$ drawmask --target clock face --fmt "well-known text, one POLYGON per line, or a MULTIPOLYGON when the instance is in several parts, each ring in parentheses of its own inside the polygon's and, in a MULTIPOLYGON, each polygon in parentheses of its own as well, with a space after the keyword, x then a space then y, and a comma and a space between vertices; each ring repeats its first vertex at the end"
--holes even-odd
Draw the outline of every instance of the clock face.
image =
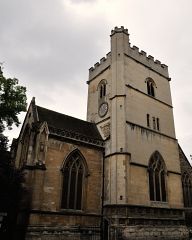
POLYGON ((105 102, 101 104, 99 108, 99 116, 102 117, 103 117, 107 114, 108 110, 108 103, 105 102))

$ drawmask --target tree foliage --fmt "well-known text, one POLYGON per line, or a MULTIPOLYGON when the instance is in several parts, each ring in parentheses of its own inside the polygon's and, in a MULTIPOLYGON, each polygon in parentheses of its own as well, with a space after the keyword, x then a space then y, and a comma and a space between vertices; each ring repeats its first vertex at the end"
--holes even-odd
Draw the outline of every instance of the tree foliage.
POLYGON ((0 151, 0 212, 5 214, 7 215, 4 215, 2 224, 0 227, 0 239, 6 240, 21 239, 19 238, 13 238, 14 235, 17 218, 18 213, 20 209, 21 199, 22 201, 22 195, 24 191, 23 185, 25 180, 24 175, 24 174, 21 169, 16 169, 14 165, 14 162, 12 161, 10 152, 2 151, 0 151))
POLYGON ((7 126, 10 130, 13 124, 17 125, 18 127, 20 123, 18 117, 19 113, 23 111, 26 111, 27 102, 26 93, 26 88, 22 86, 18 85, 18 79, 14 78, 5 78, 2 71, 0 66, 0 148, 4 148, 6 150, 8 139, 3 134, 3 132, 7 126))

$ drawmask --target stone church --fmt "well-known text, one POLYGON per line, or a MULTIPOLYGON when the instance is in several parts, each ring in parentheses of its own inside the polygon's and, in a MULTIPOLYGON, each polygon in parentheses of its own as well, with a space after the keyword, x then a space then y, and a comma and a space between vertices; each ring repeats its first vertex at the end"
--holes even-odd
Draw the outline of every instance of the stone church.
POLYGON ((123 239, 127 240, 178 239, 188 239, 191 219, 190 210, 192 206, 192 168, 176 140, 173 113, 168 67, 136 47, 130 45, 128 30, 123 27, 116 27, 111 32, 111 51, 97 63, 89 69, 87 113, 87 121, 82 120, 44 108, 36 104, 35 99, 32 99, 17 141, 16 166, 24 170, 26 178, 25 188, 27 197, 23 201, 22 210, 18 218, 18 223, 22 224, 24 217, 28 219, 26 236, 26 240, 85 239, 101 239, 110 240, 123 239))

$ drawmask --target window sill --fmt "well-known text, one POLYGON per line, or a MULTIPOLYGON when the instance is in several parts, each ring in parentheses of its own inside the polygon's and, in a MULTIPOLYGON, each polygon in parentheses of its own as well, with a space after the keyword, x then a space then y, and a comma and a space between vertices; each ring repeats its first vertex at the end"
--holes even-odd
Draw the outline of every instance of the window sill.
POLYGON ((169 208, 169 206, 168 202, 156 201, 150 201, 150 205, 153 207, 160 207, 165 208, 169 208))
POLYGON ((83 210, 69 209, 60 209, 61 212, 74 213, 84 213, 84 211, 83 210))

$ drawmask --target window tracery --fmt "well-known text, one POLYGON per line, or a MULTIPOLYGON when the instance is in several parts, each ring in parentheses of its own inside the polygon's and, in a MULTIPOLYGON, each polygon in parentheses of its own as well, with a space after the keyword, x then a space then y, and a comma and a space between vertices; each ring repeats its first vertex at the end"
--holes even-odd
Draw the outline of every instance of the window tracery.
POLYGON ((187 207, 192 207, 192 185, 191 180, 188 174, 186 173, 185 172, 182 178, 183 192, 184 202, 184 206, 187 207))
POLYGON ((82 156, 79 151, 76 150, 71 153, 66 160, 65 164, 62 170, 63 176, 63 184, 62 193, 61 208, 66 209, 82 210, 82 201, 85 182, 86 169, 85 168, 84 160, 82 156))
POLYGON ((156 152, 152 154, 151 158, 150 158, 148 171, 149 173, 149 182, 150 200, 153 201, 159 201, 166 202, 166 192, 165 173, 165 165, 162 157, 159 152, 156 151, 156 152))

